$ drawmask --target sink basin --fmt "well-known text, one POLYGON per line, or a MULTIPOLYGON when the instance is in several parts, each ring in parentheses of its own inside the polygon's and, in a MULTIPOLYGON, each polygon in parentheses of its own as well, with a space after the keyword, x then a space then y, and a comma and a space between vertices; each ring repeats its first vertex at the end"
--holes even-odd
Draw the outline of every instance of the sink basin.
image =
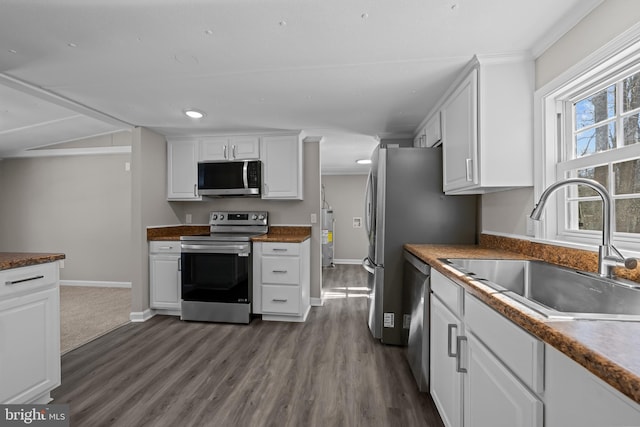
POLYGON ((620 279, 609 279, 593 274, 562 267, 541 261, 525 260, 475 259, 452 258, 443 260, 457 270, 478 280, 500 293, 523 304, 546 317, 554 319, 584 319, 640 321, 640 284, 620 279))

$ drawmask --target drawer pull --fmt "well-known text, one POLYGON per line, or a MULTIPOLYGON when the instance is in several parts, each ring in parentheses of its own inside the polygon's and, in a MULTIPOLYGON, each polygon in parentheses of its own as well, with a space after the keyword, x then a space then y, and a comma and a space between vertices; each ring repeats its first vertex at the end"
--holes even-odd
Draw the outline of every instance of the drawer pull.
POLYGON ((289 250, 286 248, 273 248, 272 250, 275 252, 286 252, 289 250))
POLYGON ((460 336, 456 337, 457 352, 456 359, 456 372, 461 373, 467 373, 467 369, 466 368, 462 368, 462 364, 461 359, 462 359, 460 350, 462 341, 467 341, 467 337, 465 336, 460 336))
POLYGON ((447 343, 447 353, 449 357, 457 357, 457 353, 452 351, 451 347, 452 341, 451 336, 452 338, 452 330, 455 329, 457 330, 457 324, 453 323, 455 324, 448 324, 448 332, 447 343))
POLYGON ((28 278, 12 281, 7 281, 6 280, 5 285, 12 285, 30 281, 41 279, 45 278, 44 277, 43 275, 38 275, 40 276, 35 276, 28 278))
POLYGON ((173 246, 162 246, 158 248, 161 250, 169 250, 173 249, 173 246))
POLYGON ((273 273, 284 274, 288 273, 287 272, 287 270, 272 270, 273 273))
POLYGON ((271 300, 274 302, 283 303, 285 303, 289 300, 285 299, 277 299, 275 298, 271 300))

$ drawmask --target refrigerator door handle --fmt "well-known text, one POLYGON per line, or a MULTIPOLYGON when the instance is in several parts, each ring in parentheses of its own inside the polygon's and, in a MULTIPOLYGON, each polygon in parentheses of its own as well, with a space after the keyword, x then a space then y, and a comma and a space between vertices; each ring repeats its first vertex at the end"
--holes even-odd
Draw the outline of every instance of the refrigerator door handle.
POLYGON ((372 187, 371 184, 372 176, 372 172, 370 171, 367 179, 365 193, 365 230, 369 236, 371 232, 371 201, 370 192, 372 187))
POLYGON ((368 257, 365 257, 362 262, 362 265, 365 270, 370 274, 374 274, 375 272, 375 271, 372 265, 371 265, 368 257))

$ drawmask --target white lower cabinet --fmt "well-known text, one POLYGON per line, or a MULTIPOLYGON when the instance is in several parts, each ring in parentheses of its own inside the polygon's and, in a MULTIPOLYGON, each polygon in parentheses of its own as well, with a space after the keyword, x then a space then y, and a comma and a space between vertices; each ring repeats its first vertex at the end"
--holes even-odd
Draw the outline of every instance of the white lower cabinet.
POLYGON ((50 399, 50 391, 60 385, 61 378, 60 357, 60 306, 59 299, 58 262, 0 271, 0 404, 48 403, 50 399))
POLYGON ((462 402, 462 394, 463 378, 457 367, 458 361, 456 343, 456 336, 463 333, 461 321, 436 297, 432 295, 431 302, 431 335, 430 356, 431 363, 430 370, 430 393, 446 427, 462 426, 462 417, 463 413, 462 402))
POLYGON ((253 313, 262 315, 262 320, 289 321, 305 322, 310 309, 310 238, 301 243, 253 242, 253 313))
POLYGON ((161 314, 179 315, 181 308, 180 300, 181 296, 180 288, 181 284, 180 272, 179 265, 180 267, 181 250, 179 242, 169 241, 153 241, 149 243, 150 291, 150 308, 160 310, 167 310, 161 314))
POLYGON ((430 392, 446 427, 525 427, 543 427, 543 404, 535 389, 541 388, 542 343, 473 297, 465 294, 461 287, 438 272, 432 269, 431 284, 433 294, 431 300, 431 343, 430 392))
POLYGON ((640 426, 640 404, 633 401, 591 373, 551 346, 547 345, 545 349, 545 427, 569 427, 640 426))
POLYGON ((543 427, 543 403, 517 379, 491 351, 486 347, 471 333, 467 333, 466 339, 467 348, 464 352, 467 358, 464 377, 464 423, 465 427, 543 427))

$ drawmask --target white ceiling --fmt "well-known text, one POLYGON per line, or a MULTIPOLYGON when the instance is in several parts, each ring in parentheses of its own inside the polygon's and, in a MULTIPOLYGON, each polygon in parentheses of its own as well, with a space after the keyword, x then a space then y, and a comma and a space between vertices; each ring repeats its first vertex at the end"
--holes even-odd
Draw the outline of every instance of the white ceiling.
POLYGON ((137 126, 147 127, 168 136, 222 132, 247 132, 300 129, 313 136, 325 135, 322 151, 323 170, 351 171, 356 157, 368 157, 376 142, 375 137, 410 136, 472 55, 529 52, 535 57, 602 0, 395 0, 0 0, 0 157, 21 150, 137 126), (181 111, 191 106, 207 113, 201 121, 188 120, 181 111))

